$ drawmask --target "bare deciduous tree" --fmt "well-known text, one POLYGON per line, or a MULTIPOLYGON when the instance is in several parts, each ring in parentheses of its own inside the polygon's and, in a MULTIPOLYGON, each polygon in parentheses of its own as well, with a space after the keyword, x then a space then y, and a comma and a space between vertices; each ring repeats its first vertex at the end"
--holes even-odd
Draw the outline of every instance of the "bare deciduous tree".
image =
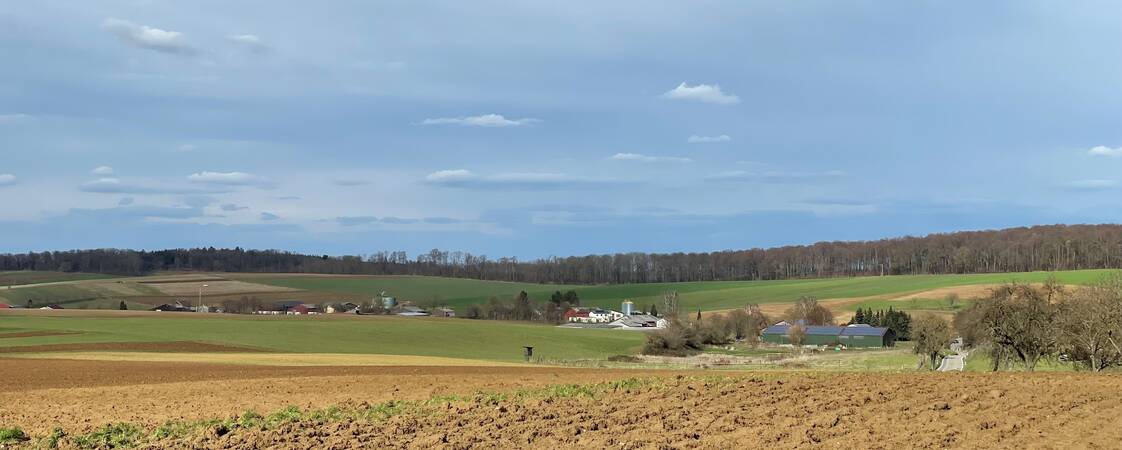
POLYGON ((797 303, 785 311, 784 315, 784 319, 793 324, 802 321, 802 324, 810 326, 834 325, 835 321, 833 314, 830 310, 818 304, 817 299, 813 297, 801 297, 797 303))
POLYGON ((914 344, 914 353, 921 355, 931 370, 938 367, 939 358, 943 351, 948 348, 953 338, 952 337, 950 325, 944 320, 930 313, 926 313, 917 316, 913 321, 911 333, 914 344))
POLYGON ((788 342, 796 347, 800 347, 804 343, 806 335, 806 331, 804 327, 796 324, 788 327, 787 334, 788 342))
POLYGON ((966 310, 962 311, 956 319, 956 328, 968 337, 967 343, 973 346, 988 349, 993 361, 993 369, 997 370, 1005 358, 1012 358, 1024 365, 1027 370, 1032 371, 1043 357, 1055 354, 1060 347, 1061 336, 1060 327, 1060 306, 1068 292, 1053 278, 1039 288, 1026 284, 1010 283, 994 289, 989 298, 977 302, 966 310))
POLYGON ((1064 298, 1060 304, 1059 317, 1061 349, 1073 362, 1080 364, 1096 372, 1122 364, 1122 351, 1118 339, 1122 334, 1122 277, 1115 275, 1087 288, 1077 290, 1064 298))

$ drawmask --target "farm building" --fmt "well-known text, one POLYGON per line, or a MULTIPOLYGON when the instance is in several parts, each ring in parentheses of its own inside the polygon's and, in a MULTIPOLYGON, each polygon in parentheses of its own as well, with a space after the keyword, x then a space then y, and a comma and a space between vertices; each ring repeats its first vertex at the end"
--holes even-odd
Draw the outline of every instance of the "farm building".
POLYGON ((329 305, 325 308, 325 312, 329 314, 342 313, 355 313, 359 310, 359 305, 351 302, 346 302, 341 304, 335 305, 329 305))
POLYGON ((152 308, 152 311, 169 312, 188 312, 192 309, 178 302, 174 304, 162 304, 152 308))
MULTIPOLYGON (((830 346, 841 345, 853 348, 876 348, 893 346, 895 342, 895 333, 889 329, 860 324, 847 326, 804 326, 805 336, 803 340, 803 345, 821 346, 830 346)), ((765 329, 761 335, 761 340, 766 343, 777 344, 790 344, 788 332, 792 325, 787 322, 780 322, 765 329)))
POLYGON ((288 309, 288 314, 294 314, 298 315, 309 314, 320 314, 320 309, 317 305, 307 304, 298 304, 288 309))
POLYGON ((624 317, 622 313, 610 310, 599 308, 571 308, 562 315, 567 322, 589 323, 609 323, 624 317))
POLYGON ((414 306, 403 306, 397 314, 399 316, 428 316, 431 314, 429 312, 421 308, 414 306))
POLYGON ((644 314, 631 314, 610 323, 620 329, 634 329, 638 330, 649 329, 660 329, 665 328, 667 324, 666 320, 655 316, 644 314))
POLYGON ((839 343, 847 347, 861 348, 878 347, 890 347, 894 346, 896 338, 895 332, 888 328, 874 327, 864 324, 854 324, 845 327, 839 336, 839 343))
POLYGON ((589 311, 575 308, 570 308, 564 312, 563 317, 567 322, 590 322, 589 315, 589 311))

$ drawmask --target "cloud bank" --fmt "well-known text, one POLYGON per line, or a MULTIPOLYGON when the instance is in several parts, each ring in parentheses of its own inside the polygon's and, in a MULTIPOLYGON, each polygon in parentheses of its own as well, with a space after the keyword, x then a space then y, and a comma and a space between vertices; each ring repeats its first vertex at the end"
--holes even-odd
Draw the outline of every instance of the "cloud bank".
POLYGON ((729 142, 732 140, 730 136, 723 134, 716 136, 706 136, 692 135, 687 139, 687 143, 693 144, 702 143, 708 143, 729 142))
POLYGON ((484 114, 486 115, 464 117, 448 118, 428 118, 419 123, 422 125, 455 125, 481 127, 490 127, 495 128, 524 126, 540 122, 540 120, 532 118, 512 119, 507 119, 503 115, 495 114, 484 114))
POLYGON ((617 161, 634 161, 646 163, 688 163, 692 162, 692 159, 684 157, 662 156, 654 156, 632 153, 618 153, 608 158, 617 161))
POLYGON ((118 37, 121 41, 136 47, 169 54, 190 55, 197 53, 195 49, 187 44, 182 33, 136 24, 129 21, 115 18, 108 18, 102 24, 102 28, 118 37))
POLYGON ((688 101, 727 105, 740 103, 740 99, 737 95, 724 93, 719 85, 700 84, 695 86, 689 86, 684 82, 677 87, 662 94, 661 97, 665 99, 688 101))

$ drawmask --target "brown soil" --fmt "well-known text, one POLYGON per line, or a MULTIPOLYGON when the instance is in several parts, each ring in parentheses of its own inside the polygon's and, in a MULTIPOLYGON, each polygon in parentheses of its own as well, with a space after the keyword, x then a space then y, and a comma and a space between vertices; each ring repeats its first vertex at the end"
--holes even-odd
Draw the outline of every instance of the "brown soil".
MULTIPOLYGON (((58 331, 49 331, 43 330, 45 331, 12 332, 6 333, 0 333, 0 339, 7 338, 37 337, 69 335, 76 334, 81 334, 80 332, 58 331)), ((4 350, 0 349, 0 353, 4 350)))
POLYGON ((34 353, 80 351, 126 351, 149 352, 176 353, 254 352, 262 350, 246 347, 242 347, 187 341, 174 341, 170 342, 138 342, 116 343, 90 343, 52 344, 0 347, 0 354, 7 353, 34 353))
POLYGON ((478 390, 497 391, 565 383, 592 383, 634 376, 681 373, 667 372, 539 367, 448 367, 372 366, 293 367, 144 362, 140 363, 95 361, 0 358, 0 425, 19 427, 34 436, 42 436, 58 425, 71 432, 84 432, 108 423, 125 421, 152 427, 170 420, 195 420, 230 417, 251 409, 267 414, 293 404, 303 408, 322 408, 349 402, 426 399, 435 395, 468 394, 478 390))
POLYGON ((1117 400, 1122 393, 1119 377, 1070 374, 870 374, 814 375, 789 374, 745 377, 731 383, 671 380, 671 387, 609 392, 597 398, 568 398, 490 403, 485 401, 449 403, 437 414, 405 414, 380 423, 354 422, 329 423, 301 422, 270 430, 235 430, 220 436, 215 432, 186 442, 160 442, 155 448, 276 449, 342 448, 429 448, 452 449, 477 448, 807 448, 1116 448, 1122 439, 1122 405, 1117 400))

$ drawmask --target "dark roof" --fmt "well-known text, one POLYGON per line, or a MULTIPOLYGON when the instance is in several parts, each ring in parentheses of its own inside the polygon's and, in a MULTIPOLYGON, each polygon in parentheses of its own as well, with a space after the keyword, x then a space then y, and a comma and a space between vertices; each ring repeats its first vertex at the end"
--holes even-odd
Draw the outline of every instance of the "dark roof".
MULTIPOLYGON (((844 327, 832 326, 806 326, 804 328, 806 335, 831 335, 835 336, 840 334, 844 327)), ((772 325, 763 331, 764 334, 787 334, 790 327, 789 325, 772 325)))
POLYGON ((888 329, 884 328, 867 326, 850 326, 844 328, 840 335, 845 336, 883 336, 887 333, 888 329))

